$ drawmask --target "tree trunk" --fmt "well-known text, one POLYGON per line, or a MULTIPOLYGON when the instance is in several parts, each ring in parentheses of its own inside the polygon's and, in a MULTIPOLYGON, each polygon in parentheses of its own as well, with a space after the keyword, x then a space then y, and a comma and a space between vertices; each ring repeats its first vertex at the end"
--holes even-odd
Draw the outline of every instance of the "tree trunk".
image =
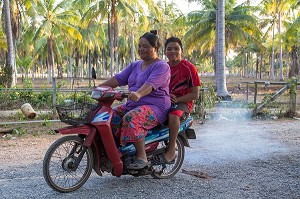
POLYGON ((130 36, 131 42, 131 56, 132 62, 135 61, 135 49, 134 38, 134 34, 135 33, 131 32, 131 38, 130 36))
MULTIPOLYGON (((119 71, 119 60, 118 45, 118 33, 119 35, 118 26, 118 16, 116 12, 116 9, 115 11, 114 18, 115 16, 114 23, 114 47, 115 63, 116 73, 120 72, 119 71)), ((114 2, 115 4, 117 3, 115 2, 114 2)), ((115 1, 117 0, 113 0, 115 1)))
POLYGON ((274 48, 276 47, 274 47, 275 33, 275 21, 273 25, 272 40, 272 53, 271 62, 270 71, 270 75, 269 79, 274 81, 275 80, 274 69, 274 64, 275 54, 274 50, 275 52, 274 48))
POLYGON ((296 77, 298 74, 299 73, 298 62, 297 47, 295 46, 292 47, 291 56, 291 67, 289 73, 289 77, 296 77))
POLYGON ((115 50, 115 43, 114 39, 115 37, 115 33, 116 13, 116 0, 111 0, 111 10, 110 14, 108 18, 110 19, 108 25, 109 34, 110 48, 110 59, 111 57, 110 64, 110 76, 113 76, 114 66, 114 60, 115 54, 114 56, 115 50))
POLYGON ((218 35, 218 28, 219 24, 218 22, 219 18, 218 15, 219 15, 217 11, 216 16, 216 31, 215 46, 213 53, 214 65, 215 78, 216 80, 215 91, 217 91, 218 79, 218 68, 217 64, 218 66, 217 57, 218 59, 217 55, 218 51, 219 51, 218 40, 217 33, 218 35))
POLYGON ((229 95, 227 89, 226 85, 225 62, 225 0, 218 0, 218 12, 217 16, 218 20, 217 31, 217 44, 218 48, 217 55, 217 67, 218 75, 217 80, 218 78, 217 85, 217 96, 221 97, 223 99, 227 99, 229 95))
POLYGON ((244 67, 244 72, 243 77, 247 77, 248 78, 249 77, 248 72, 247 58, 247 54, 244 49, 243 56, 243 67, 244 65, 243 69, 244 67))
POLYGON ((112 21, 111 23, 112 18, 109 13, 108 21, 109 19, 108 28, 108 32, 109 38, 110 50, 109 48, 110 52, 110 76, 113 76, 113 72, 114 58, 113 43, 113 35, 112 30, 113 32, 112 28, 113 30, 112 25, 112 21))
POLYGON ((284 80, 283 73, 283 58, 282 53, 283 55, 282 50, 282 46, 281 31, 281 12, 279 12, 278 15, 279 16, 278 23, 278 33, 280 36, 280 56, 279 54, 280 58, 279 56, 280 66, 280 81, 283 81, 284 80))
POLYGON ((88 66, 88 77, 89 85, 91 85, 91 51, 92 50, 88 49, 88 62, 87 60, 88 66))
POLYGON ((68 78, 72 78, 73 76, 72 64, 73 60, 71 56, 69 57, 69 61, 68 74, 68 78))
POLYGON ((263 53, 261 53, 260 56, 260 61, 261 59, 260 64, 259 77, 261 79, 262 79, 262 75, 263 61, 263 53))
POLYGON ((288 79, 289 76, 289 63, 288 65, 289 61, 289 53, 287 49, 285 49, 284 58, 285 62, 286 74, 285 74, 288 79))
POLYGON ((80 56, 78 48, 76 48, 75 51, 74 55, 75 53, 75 69, 74 76, 75 78, 78 77, 80 72, 79 63, 80 56))
POLYGON ((48 59, 48 57, 46 61, 47 73, 47 79, 50 84, 51 82, 51 68, 50 68, 48 59))
POLYGON ((50 35, 50 38, 49 36, 47 44, 48 46, 48 60, 49 68, 51 69, 52 79, 55 78, 54 62, 53 46, 53 42, 52 35, 50 35))
POLYGON ((84 76, 84 59, 85 58, 81 57, 79 62, 81 63, 80 66, 81 64, 80 69, 80 80, 82 83, 84 76))
POLYGON ((261 55, 257 54, 256 57, 256 63, 255 76, 256 80, 258 78, 259 68, 259 56, 261 55))
POLYGON ((16 64, 15 57, 15 53, 14 48, 12 31, 10 13, 9 0, 4 0, 3 3, 4 8, 5 24, 5 30, 7 42, 8 49, 6 66, 7 70, 6 70, 8 73, 9 76, 12 76, 7 78, 7 86, 10 87, 14 87, 16 84, 16 67, 15 62, 16 64), (10 72, 7 71, 12 71, 10 72))

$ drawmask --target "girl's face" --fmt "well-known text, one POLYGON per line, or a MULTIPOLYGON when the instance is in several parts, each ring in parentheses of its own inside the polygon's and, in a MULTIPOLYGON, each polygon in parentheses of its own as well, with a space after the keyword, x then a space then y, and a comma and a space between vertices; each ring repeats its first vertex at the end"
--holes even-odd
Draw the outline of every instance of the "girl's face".
POLYGON ((169 44, 168 42, 166 49, 165 54, 167 57, 169 61, 179 61, 183 58, 181 58, 182 52, 182 50, 180 46, 177 42, 170 42, 169 44))
POLYGON ((148 40, 144 38, 142 38, 139 40, 138 47, 138 53, 140 57, 142 60, 146 61, 156 58, 157 54, 157 53, 156 49, 152 46, 150 44, 148 40))

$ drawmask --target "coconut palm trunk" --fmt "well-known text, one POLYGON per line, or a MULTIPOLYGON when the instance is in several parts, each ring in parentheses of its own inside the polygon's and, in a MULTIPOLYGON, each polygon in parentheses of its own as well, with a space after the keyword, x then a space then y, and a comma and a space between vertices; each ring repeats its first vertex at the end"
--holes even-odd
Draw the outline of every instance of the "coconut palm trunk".
POLYGON ((134 38, 134 33, 132 32, 130 37, 131 47, 131 60, 134 61, 135 61, 135 53, 134 38))
POLYGON ((53 45, 53 36, 51 33, 51 35, 48 39, 47 46, 48 44, 48 60, 49 68, 51 69, 52 79, 51 79, 52 81, 54 77, 55 78, 54 60, 53 45))
POLYGON ((5 28, 7 43, 8 49, 6 66, 8 70, 5 71, 10 71, 12 72, 8 74, 6 74, 11 76, 8 80, 7 85, 13 87, 16 85, 16 67, 15 62, 16 64, 15 58, 15 54, 13 40, 12 29, 11 24, 10 13, 9 0, 4 0, 3 3, 4 8, 5 24, 5 28))
POLYGON ((217 32, 216 36, 217 50, 216 54, 217 60, 216 58, 217 64, 217 96, 223 99, 227 99, 229 95, 227 89, 226 85, 225 64, 225 0, 218 0, 217 22, 217 32))
MULTIPOLYGON (((283 81, 284 80, 283 73, 283 58, 282 54, 283 56, 282 47, 282 40, 280 37, 280 48, 279 46, 280 50, 279 58, 280 64, 280 81, 283 81)), ((278 15, 279 19, 278 17, 278 33, 280 36, 281 38, 281 12, 279 12, 278 15)))
POLYGON ((274 69, 275 51, 274 47, 275 33, 275 24, 273 25, 272 36, 272 54, 271 59, 270 74, 270 80, 273 80, 274 82, 275 78, 274 69))

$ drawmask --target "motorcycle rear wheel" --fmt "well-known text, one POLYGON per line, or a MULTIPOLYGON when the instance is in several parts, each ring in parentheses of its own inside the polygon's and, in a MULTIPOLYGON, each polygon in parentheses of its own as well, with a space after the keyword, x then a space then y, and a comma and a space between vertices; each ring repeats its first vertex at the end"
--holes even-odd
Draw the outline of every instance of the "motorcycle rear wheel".
MULTIPOLYGON (((184 144, 181 138, 179 137, 177 137, 176 142, 176 156, 175 163, 173 164, 167 164, 165 168, 164 169, 163 165, 157 165, 153 166, 154 171, 150 174, 155 178, 160 179, 165 179, 172 178, 180 169, 182 165, 184 160, 185 152, 184 144)), ((169 142, 163 142, 162 144, 166 147, 168 143, 169 142)))
POLYGON ((83 139, 77 136, 66 136, 57 140, 50 146, 45 155, 43 163, 43 172, 44 178, 48 185, 53 189, 59 192, 70 192, 74 191, 78 189, 86 182, 90 175, 92 170, 93 160, 93 156, 91 148, 88 148, 84 154, 77 168, 74 168, 74 162, 83 148, 83 139))

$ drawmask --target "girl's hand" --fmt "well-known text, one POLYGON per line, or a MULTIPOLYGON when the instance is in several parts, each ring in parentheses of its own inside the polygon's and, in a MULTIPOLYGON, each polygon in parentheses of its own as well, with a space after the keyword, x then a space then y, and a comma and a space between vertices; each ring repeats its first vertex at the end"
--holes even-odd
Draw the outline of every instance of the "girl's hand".
POLYGON ((136 92, 131 92, 128 97, 128 99, 132 101, 136 102, 142 97, 136 92))
POLYGON ((172 103, 177 103, 177 98, 174 94, 170 94, 170 98, 172 103))

